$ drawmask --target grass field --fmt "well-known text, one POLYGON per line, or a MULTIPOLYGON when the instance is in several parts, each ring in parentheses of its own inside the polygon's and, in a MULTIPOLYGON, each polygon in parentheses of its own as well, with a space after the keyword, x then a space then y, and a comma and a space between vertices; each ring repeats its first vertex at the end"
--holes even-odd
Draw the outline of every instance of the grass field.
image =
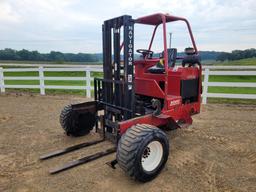
MULTIPOLYGON (((256 88, 244 88, 222 87, 209 87, 208 90, 209 93, 230 93, 239 94, 256 94, 256 88)), ((212 82, 256 82, 256 76, 210 76, 209 81, 212 82)), ((84 77, 86 73, 82 72, 45 72, 44 75, 48 77, 50 76, 55 77, 84 77)), ((86 86, 86 81, 45 81, 45 85, 67 85, 86 86)), ((237 64, 244 65, 256 65, 256 58, 249 59, 245 59, 236 61, 217 63, 213 65, 239 65, 237 64)), ((87 91, 83 90, 56 90, 48 89, 45 94, 72 94, 85 95, 87 91)), ((39 85, 39 81, 35 80, 5 80, 5 85, 39 85)), ((4 75, 5 77, 12 76, 34 76, 38 77, 38 72, 5 72, 4 75)), ((219 102, 223 101, 228 102, 233 102, 238 103, 236 102, 248 103, 246 102, 252 103, 252 102, 256 104, 256 101, 252 100, 245 100, 245 101, 238 99, 212 99, 214 98, 208 100, 211 102, 219 102)), ((23 91, 28 92, 26 91, 38 93, 40 91, 37 89, 15 89, 15 90, 23 91)), ((95 72, 90 75, 93 77, 101 77, 102 73, 95 72)), ((93 82, 90 84, 93 85, 93 82)), ((12 92, 14 89, 11 89, 12 92)))
POLYGON ((248 66, 252 65, 250 66, 256 65, 256 58, 247 58, 249 59, 244 59, 231 61, 217 62, 213 64, 216 65, 231 65, 229 66, 236 65, 244 65, 248 66))

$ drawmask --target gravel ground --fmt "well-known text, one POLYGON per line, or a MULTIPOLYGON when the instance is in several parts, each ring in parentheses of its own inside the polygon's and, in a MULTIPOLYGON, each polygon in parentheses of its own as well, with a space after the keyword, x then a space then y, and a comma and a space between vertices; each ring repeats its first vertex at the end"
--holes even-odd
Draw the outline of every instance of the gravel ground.
POLYGON ((72 191, 134 191, 172 191, 176 192, 183 191, 212 191, 256 191, 256 106, 250 105, 238 105, 210 104, 203 106, 201 114, 193 117, 193 125, 188 128, 178 129, 167 133, 169 137, 171 146, 169 159, 165 167, 159 176, 151 182, 145 183, 140 183, 132 180, 118 167, 114 170, 108 167, 105 163, 115 158, 114 154, 55 175, 49 175, 48 170, 67 161, 100 151, 104 148, 112 147, 112 143, 106 142, 53 159, 41 162, 39 156, 50 151, 87 141, 92 141, 99 137, 95 132, 79 138, 72 138, 65 136, 58 122, 59 113, 64 105, 86 100, 82 97, 68 96, 54 96, 20 95, 10 94, 0 96, 0 191, 16 191, 20 192, 49 191, 59 192, 72 191))

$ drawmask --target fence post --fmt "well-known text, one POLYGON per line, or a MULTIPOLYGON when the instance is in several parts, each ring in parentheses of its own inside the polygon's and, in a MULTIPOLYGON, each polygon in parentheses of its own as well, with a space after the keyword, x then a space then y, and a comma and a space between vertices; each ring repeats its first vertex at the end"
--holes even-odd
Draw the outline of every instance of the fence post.
POLYGON ((44 73, 43 66, 39 66, 39 73, 40 87, 40 93, 41 95, 45 95, 45 88, 44 77, 44 73))
POLYGON ((5 93, 5 89, 4 76, 3 69, 4 68, 0 67, 0 91, 1 93, 5 93))
POLYGON ((203 99, 202 103, 205 104, 207 103, 207 95, 208 89, 209 75, 209 68, 206 68, 205 71, 204 75, 204 79, 203 94, 203 99))
POLYGON ((90 71, 88 68, 86 71, 86 94, 87 98, 91 98, 91 76, 90 71))

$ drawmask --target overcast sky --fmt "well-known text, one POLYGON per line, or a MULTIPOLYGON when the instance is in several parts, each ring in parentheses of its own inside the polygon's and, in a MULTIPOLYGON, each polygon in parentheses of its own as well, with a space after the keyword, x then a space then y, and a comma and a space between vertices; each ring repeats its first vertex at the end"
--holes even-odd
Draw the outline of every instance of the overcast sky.
MULTIPOLYGON (((52 50, 66 52, 84 52, 97 53, 102 51, 101 26, 104 20, 125 14, 131 15, 135 18, 157 12, 168 13, 179 16, 185 17, 190 21, 199 50, 207 50, 230 51, 234 49, 243 49, 256 47, 256 5, 255 0, 204 0, 200 1, 196 0, 0 0, 0 49, 7 48, 37 50, 41 52, 48 52, 52 50)), ((186 33, 181 26, 174 26, 167 31, 173 33, 173 40, 177 45, 178 48, 183 49, 183 45, 186 41, 181 33, 186 33)), ((137 34, 135 39, 139 46, 149 39, 140 29, 137 34)))

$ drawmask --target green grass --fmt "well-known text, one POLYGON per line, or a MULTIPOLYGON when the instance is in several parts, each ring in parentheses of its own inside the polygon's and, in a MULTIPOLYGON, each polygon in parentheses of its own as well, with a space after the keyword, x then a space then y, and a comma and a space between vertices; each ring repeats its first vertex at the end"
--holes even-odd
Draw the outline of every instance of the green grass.
POLYGON ((208 92, 211 93, 221 93, 236 94, 256 94, 256 88, 252 88, 238 87, 208 87, 208 92))
POLYGON ((201 63, 204 65, 214 64, 218 61, 210 59, 209 59, 205 60, 201 60, 201 63))
POLYGON ((5 85, 39 85, 39 81, 37 80, 5 80, 5 85))
POLYGON ((256 58, 254 57, 255 58, 250 58, 238 60, 230 61, 219 62, 215 62, 214 65, 231 65, 229 66, 236 65, 240 65, 251 66, 255 66, 256 64, 256 58))
POLYGON ((39 76, 39 73, 37 72, 4 72, 4 77, 21 77, 25 76, 34 77, 32 76, 37 77, 39 76))
MULTIPOLYGON (((56 90, 52 89, 47 89, 45 90, 46 94, 46 95, 51 94, 56 95, 54 94, 61 95, 63 94, 68 95, 77 95, 84 96, 86 95, 86 91, 84 90, 69 90, 61 89, 57 90, 56 88, 56 90)), ((5 90, 8 92, 16 92, 33 93, 39 93, 39 89, 9 89, 9 88, 5 90)), ((93 93, 92 94, 93 96, 93 93)))
POLYGON ((256 76, 211 76, 213 75, 209 76, 209 81, 212 82, 256 82, 256 76))

